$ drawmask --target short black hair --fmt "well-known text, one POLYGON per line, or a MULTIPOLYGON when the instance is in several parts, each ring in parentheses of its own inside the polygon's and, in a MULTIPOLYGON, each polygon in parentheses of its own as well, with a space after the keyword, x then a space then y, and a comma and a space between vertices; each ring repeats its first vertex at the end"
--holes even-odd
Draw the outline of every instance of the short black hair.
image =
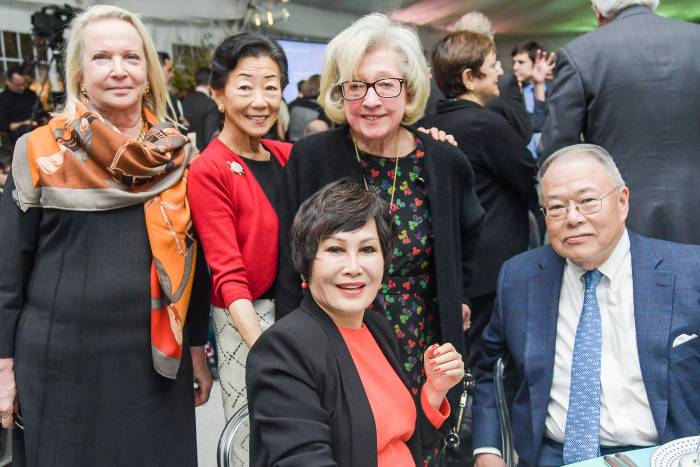
POLYGON ((297 89, 300 94, 302 91, 303 86, 305 82, 305 80, 301 80, 297 82, 297 89))
POLYGON ((194 76, 195 80, 197 86, 209 84, 212 72, 210 68, 206 67, 199 67, 196 71, 194 76))
POLYGON ((171 60, 171 59, 170 55, 166 52, 162 51, 158 51, 157 53, 159 58, 159 61, 161 65, 164 65, 166 60, 171 60))
POLYGON ((13 66, 9 68, 8 68, 5 74, 5 76, 7 80, 11 80, 13 75, 17 74, 18 75, 23 76, 24 74, 23 70, 21 67, 17 66, 13 66))
POLYGON ((318 249, 323 240, 338 232, 349 232, 362 228, 369 220, 374 220, 376 226, 385 266, 391 261, 395 236, 392 219, 387 202, 374 192, 369 190, 353 179, 345 177, 327 185, 303 202, 295 216, 290 235, 292 259, 296 270, 306 279, 310 278, 311 266, 317 254, 318 249))
POLYGON ((536 41, 530 40, 514 46, 511 52, 511 57, 521 53, 526 53, 532 62, 534 63, 535 61, 537 50, 541 50, 546 51, 546 50, 541 44, 536 41))
POLYGON ((288 83, 288 62, 284 52, 277 42, 261 34, 254 32, 242 32, 229 37, 222 42, 214 51, 210 84, 213 89, 224 89, 229 73, 236 67, 239 60, 248 57, 270 57, 279 67, 282 90, 288 83))

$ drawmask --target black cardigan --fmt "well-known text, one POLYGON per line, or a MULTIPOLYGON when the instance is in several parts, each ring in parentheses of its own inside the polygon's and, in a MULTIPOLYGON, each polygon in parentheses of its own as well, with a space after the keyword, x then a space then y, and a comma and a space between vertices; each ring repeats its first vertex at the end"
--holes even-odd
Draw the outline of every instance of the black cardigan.
MULTIPOLYGON (((460 353, 464 354, 464 339, 462 330, 461 303, 468 303, 467 292, 472 280, 473 260, 480 233, 483 212, 474 190, 474 175, 468 160, 460 150, 449 144, 436 141, 428 135, 409 128, 423 143, 425 154, 423 175, 430 203, 434 241, 435 269, 437 288, 437 304, 442 342, 451 342, 460 353)), ((275 310, 278 320, 297 307, 302 297, 301 280, 291 261, 289 239, 289 230, 300 204, 325 185, 343 177, 351 177, 362 183, 363 174, 354 152, 347 125, 343 125, 335 129, 303 138, 294 145, 287 165, 280 195, 280 241, 275 310)))
MULTIPOLYGON (((250 466, 288 466, 323 467, 331 465, 372 467, 377 465, 376 427, 370 405, 352 357, 336 325, 311 297, 307 296, 298 308, 264 332, 251 349, 246 364, 246 380, 250 418, 250 466)), ((408 382, 402 372, 398 357, 398 344, 391 328, 384 318, 377 313, 367 312, 363 319, 387 359, 408 389, 408 382)), ((432 426, 423 413, 419 395, 414 398, 417 411, 417 426, 407 444, 417 465, 421 465, 421 446, 428 448, 439 445, 442 434, 432 426)), ((449 422, 444 422, 441 432, 449 428, 449 422)))
POLYGON ((528 248, 529 233, 528 202, 536 202, 536 162, 527 149, 526 144, 502 116, 473 102, 464 100, 445 100, 437 103, 437 113, 429 116, 422 122, 425 127, 435 126, 454 136, 460 148, 468 157, 475 174, 475 186, 479 201, 485 211, 482 233, 476 254, 475 269, 478 273, 471 286, 469 297, 476 297, 495 292, 498 273, 503 262, 528 248))

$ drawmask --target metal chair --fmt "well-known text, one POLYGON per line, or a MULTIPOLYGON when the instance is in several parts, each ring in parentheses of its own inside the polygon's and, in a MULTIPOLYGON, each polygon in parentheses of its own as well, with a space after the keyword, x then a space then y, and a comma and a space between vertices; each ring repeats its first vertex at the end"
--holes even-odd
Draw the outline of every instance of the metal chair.
POLYGON ((219 439, 217 451, 217 463, 218 467, 238 467, 247 466, 249 461, 249 438, 250 432, 248 408, 247 403, 237 411, 227 423, 219 439))
POLYGON ((503 460, 508 467, 515 467, 517 462, 514 447, 508 399, 506 393, 506 382, 505 378, 506 364, 504 357, 499 357, 494 366, 494 388, 497 411, 501 430, 501 443, 503 460))
POLYGON ((0 466, 5 466, 11 464, 12 460, 12 435, 10 431, 0 428, 0 466))

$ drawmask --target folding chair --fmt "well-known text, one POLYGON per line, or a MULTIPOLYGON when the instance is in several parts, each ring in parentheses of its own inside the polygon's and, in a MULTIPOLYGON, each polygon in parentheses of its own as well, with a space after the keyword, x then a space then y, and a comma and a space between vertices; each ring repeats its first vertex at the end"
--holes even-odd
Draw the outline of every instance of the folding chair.
POLYGON ((217 450, 217 459, 218 467, 240 467, 247 466, 249 461, 249 438, 250 432, 248 408, 247 404, 238 410, 228 422, 225 427, 220 437, 217 450))

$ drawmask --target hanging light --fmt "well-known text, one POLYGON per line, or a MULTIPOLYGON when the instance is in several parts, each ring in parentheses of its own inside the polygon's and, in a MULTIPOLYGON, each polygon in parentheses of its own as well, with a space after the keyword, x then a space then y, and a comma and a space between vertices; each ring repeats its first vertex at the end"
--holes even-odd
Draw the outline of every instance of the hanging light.
POLYGON ((267 21, 269 26, 272 26, 274 23, 273 15, 272 10, 268 10, 267 13, 267 21))
POLYGON ((254 17, 254 21, 256 26, 259 27, 261 26, 261 19, 259 14, 257 12, 254 17))
POLYGON ((281 11, 283 16, 284 21, 287 21, 290 16, 290 14, 287 8, 285 7, 284 9, 283 7, 281 11))

